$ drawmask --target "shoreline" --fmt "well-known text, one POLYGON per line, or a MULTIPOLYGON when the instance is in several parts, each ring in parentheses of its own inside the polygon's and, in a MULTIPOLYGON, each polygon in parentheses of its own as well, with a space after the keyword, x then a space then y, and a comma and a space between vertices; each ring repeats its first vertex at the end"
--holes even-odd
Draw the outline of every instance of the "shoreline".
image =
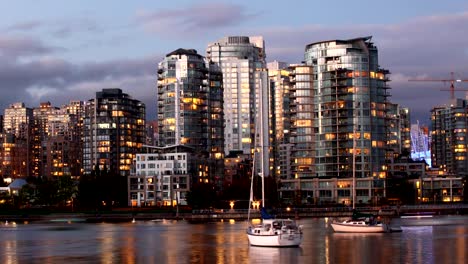
MULTIPOLYGON (((0 222, 14 222, 18 223, 25 222, 49 222, 53 223, 68 222, 86 222, 90 223, 109 222, 121 222, 161 220, 184 220, 196 223, 201 222, 226 221, 233 220, 238 221, 247 220, 248 216, 247 210, 224 209, 212 210, 194 210, 190 212, 186 211, 182 212, 167 210, 154 210, 151 208, 139 209, 133 210, 122 209, 120 210, 88 212, 90 211, 76 212, 50 211, 49 210, 37 211, 15 211, 10 214, 7 212, 0 213, 0 222)), ((458 204, 456 205, 438 205, 387 207, 367 207, 355 208, 361 212, 370 213, 384 219, 399 218, 406 215, 414 216, 423 215, 468 215, 468 204, 458 204)), ((274 214, 280 218, 300 219, 305 218, 313 218, 330 217, 334 218, 349 217, 352 215, 352 208, 295 208, 287 210, 279 210, 274 214)), ((249 218, 260 218, 260 211, 252 211, 249 218)))

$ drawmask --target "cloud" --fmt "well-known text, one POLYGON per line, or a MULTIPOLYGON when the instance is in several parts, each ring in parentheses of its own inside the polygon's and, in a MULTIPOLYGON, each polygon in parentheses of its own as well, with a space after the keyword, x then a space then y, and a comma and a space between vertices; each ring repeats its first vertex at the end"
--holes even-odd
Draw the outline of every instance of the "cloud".
POLYGON ((47 87, 41 87, 34 86, 30 87, 27 87, 25 91, 33 98, 38 99, 36 100, 41 100, 43 97, 48 96, 58 91, 56 90, 58 89, 47 87))
POLYGON ((58 48, 45 45, 42 41, 28 37, 16 36, 0 35, 0 59, 16 59, 23 56, 25 57, 30 56, 44 55, 52 52, 58 50, 58 48))
POLYGON ((55 22, 50 25, 51 30, 51 34, 55 37, 60 38, 65 38, 69 37, 73 34, 80 33, 100 33, 104 32, 100 25, 96 21, 86 18, 79 18, 81 19, 70 20, 66 20, 55 22))
POLYGON ((31 31, 38 28, 42 25, 43 25, 43 22, 39 21, 34 20, 30 21, 27 21, 19 23, 17 23, 6 28, 6 31, 31 31))
POLYGON ((196 33, 210 31, 221 28, 233 26, 243 23, 254 18, 259 14, 250 14, 246 12, 246 8, 240 5, 224 3, 214 3, 208 3, 198 4, 184 8, 176 9, 165 9, 152 12, 144 11, 137 12, 135 20, 140 25, 147 31, 153 33, 165 33, 173 35, 177 35, 177 33, 181 33, 193 35, 196 33))
POLYGON ((11 59, 0 64, 0 91, 2 95, 0 99, 0 109, 4 109, 14 102, 23 102, 29 107, 37 107, 41 101, 48 101, 57 106, 67 103, 71 100, 88 100, 94 97, 96 92, 106 88, 120 88, 134 98, 142 101, 146 104, 151 117, 155 117, 155 105, 156 95, 155 84, 156 58, 161 56, 152 55, 142 58, 113 60, 99 63, 89 62, 76 64, 66 60, 55 57, 49 52, 53 50, 45 47, 38 41, 17 41, 0 41, 0 51, 7 53, 17 53, 11 59), (20 56, 25 54, 36 55, 23 61, 20 56), (22 45, 1 45, 1 43, 19 43, 22 45))
MULTIPOLYGON (((379 50, 379 62, 380 66, 391 71, 391 101, 405 107, 410 107, 413 119, 429 123, 429 111, 434 106, 445 104, 449 98, 449 92, 439 90, 448 84, 434 82, 422 83, 407 82, 411 78, 450 78, 450 72, 455 72, 457 78, 468 79, 466 64, 468 57, 468 36, 465 32, 468 25, 468 13, 421 17, 393 24, 370 24, 331 26, 316 24, 288 27, 284 22, 280 26, 262 27, 251 26, 241 29, 245 22, 254 19, 260 15, 251 13, 244 7, 234 4, 213 3, 180 8, 140 12, 135 17, 136 23, 149 31, 164 36, 167 42, 172 34, 185 39, 181 44, 155 54, 131 59, 114 59, 109 61, 76 63, 57 57, 58 52, 64 49, 49 45, 38 38, 4 34, 0 34, 0 90, 2 94, 0 98, 0 110, 14 102, 23 101, 30 107, 38 106, 40 100, 47 100, 58 106, 71 100, 87 100, 94 97, 96 91, 106 88, 118 87, 135 98, 143 101, 147 106, 147 117, 155 118, 156 82, 156 66, 163 55, 183 45, 204 41, 204 46, 217 38, 209 39, 213 35, 224 36, 232 30, 240 31, 242 35, 261 35, 265 37, 267 61, 279 60, 291 63, 299 63, 304 60, 304 50, 306 45, 315 42, 334 39, 346 39, 372 35, 372 39, 379 50)), ((11 34, 17 34, 12 30, 35 30, 39 28, 58 33, 57 37, 70 38, 75 32, 84 33, 105 31, 110 29, 85 18, 72 21, 64 21, 55 25, 45 21, 32 21, 10 26, 11 34)), ((92 44, 109 42, 108 37, 94 38, 92 44)), ((457 88, 468 88, 468 83, 457 83, 457 88)), ((457 97, 464 97, 463 92, 457 92, 457 97)), ((201 50, 206 47, 192 47, 201 50)))
POLYGON ((41 21, 35 20, 27 21, 11 25, 5 28, 5 32, 22 33, 32 33, 35 31, 41 34, 45 33, 52 36, 56 38, 69 38, 72 34, 81 33, 102 33, 103 31, 102 27, 94 20, 87 17, 82 17, 80 18, 72 18, 53 20, 45 20, 41 21), (37 31, 40 29, 42 31, 37 31))
MULTIPOLYGON (((468 12, 436 16, 420 17, 410 20, 393 24, 344 25, 340 26, 308 25, 300 27, 277 27, 252 29, 250 33, 255 34, 263 33, 267 45, 266 49, 268 60, 276 59, 292 63, 297 63, 303 60, 305 46, 310 43, 327 40, 362 37, 371 35, 373 40, 379 51, 379 62, 380 66, 391 71, 391 101, 410 108, 413 113, 414 119, 423 119, 429 122, 430 108, 447 103, 449 97, 449 92, 442 92, 439 88, 448 88, 448 85, 441 82, 417 83, 408 82, 409 79, 419 78, 423 76, 435 79, 445 79, 450 78, 450 72, 455 72, 458 78, 468 79, 468 72, 466 67, 468 43, 468 36, 465 31, 468 26, 468 12)), ((461 88, 468 88, 468 84, 456 84, 461 88)), ((464 97, 464 93, 458 92, 457 97, 464 97)))

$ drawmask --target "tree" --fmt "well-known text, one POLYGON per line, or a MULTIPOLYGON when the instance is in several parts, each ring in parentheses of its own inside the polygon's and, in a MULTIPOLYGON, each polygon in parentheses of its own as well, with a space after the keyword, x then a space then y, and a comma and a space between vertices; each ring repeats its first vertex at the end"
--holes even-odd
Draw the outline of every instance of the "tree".
POLYGON ((58 204, 59 201, 58 196, 58 186, 57 181, 53 181, 48 179, 49 178, 39 178, 37 183, 36 186, 36 193, 37 203, 41 205, 45 205, 47 206, 54 205, 58 204))
POLYGON ((77 190, 76 182, 69 176, 63 176, 58 178, 58 182, 57 183, 58 187, 58 191, 57 198, 58 202, 62 204, 68 204, 66 203, 72 199, 72 198, 76 196, 77 190))
POLYGON ((13 199, 12 195, 8 192, 1 192, 0 195, 0 208, 9 208, 13 207, 13 199))
POLYGON ((25 185, 19 190, 17 201, 19 207, 24 206, 28 207, 29 205, 33 205, 37 204, 36 189, 34 184, 29 183, 25 185))
POLYGON ((126 177, 121 176, 115 172, 110 171, 105 168, 101 170, 96 166, 94 170, 89 174, 81 176, 78 188, 78 199, 80 206, 85 208, 98 209, 103 208, 110 209, 115 206, 120 205, 122 206, 127 204, 127 181, 126 177))
POLYGON ((99 167, 96 166, 95 170, 94 170, 89 174, 82 175, 79 182, 78 187, 78 194, 77 198, 80 206, 84 208, 94 209, 98 209, 98 189, 96 185, 96 177, 100 174, 99 167))
POLYGON ((209 183, 198 183, 198 182, 193 184, 190 192, 188 192, 187 197, 187 201, 189 205, 193 208, 208 208, 213 206, 215 201, 217 200, 216 197, 216 192, 213 184, 209 183))

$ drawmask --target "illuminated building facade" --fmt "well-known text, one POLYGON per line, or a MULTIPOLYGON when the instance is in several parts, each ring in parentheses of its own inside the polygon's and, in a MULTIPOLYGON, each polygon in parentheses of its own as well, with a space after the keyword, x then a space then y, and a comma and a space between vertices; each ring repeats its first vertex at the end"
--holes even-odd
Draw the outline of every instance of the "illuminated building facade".
POLYGON ((334 202, 350 204, 352 199, 351 186, 354 166, 356 179, 356 200, 364 202, 376 201, 380 197, 384 197, 384 186, 387 173, 386 159, 388 154, 387 144, 389 131, 387 130, 388 120, 387 109, 388 101, 387 70, 381 69, 378 63, 377 49, 370 40, 370 37, 356 39, 323 41, 307 45, 305 49, 305 65, 290 65, 290 111, 291 174, 285 179, 281 179, 280 191, 283 201, 296 204, 324 202, 334 202), (353 148, 356 155, 353 163, 353 148))
POLYGON ((66 109, 61 108, 59 112, 53 115, 48 118, 48 128, 46 141, 42 143, 45 154, 43 155, 45 158, 45 175, 49 177, 56 177, 67 176, 76 177, 81 175, 81 162, 82 154, 80 146, 81 146, 81 134, 82 134, 79 117, 78 115, 66 113, 66 109))
POLYGON ((402 154, 406 154, 408 157, 411 153, 411 131, 410 114, 408 108, 402 108, 397 104, 387 103, 387 128, 388 134, 387 145, 389 150, 387 153, 387 161, 391 162, 402 154))
POLYGON ((46 144, 48 138, 49 124, 48 120, 50 116, 53 116, 59 113, 59 108, 52 106, 50 102, 42 102, 39 107, 33 109, 32 141, 32 175, 37 177, 40 176, 48 176, 45 171, 47 162, 47 152, 43 146, 43 141, 46 144))
POLYGON ((434 107, 431 111, 432 128, 431 143, 432 166, 437 167, 448 173, 458 176, 465 177, 468 175, 468 157, 467 152, 468 140, 467 136, 468 122, 468 100, 458 99, 454 99, 449 106, 434 107))
POLYGON ((401 149, 400 153, 411 153, 411 117, 409 108, 398 106, 399 112, 399 121, 400 141, 401 149))
POLYGON ((27 108, 24 103, 19 102, 17 103, 12 103, 9 107, 5 109, 3 120, 3 126, 5 133, 12 134, 17 138, 27 138, 30 136, 28 131, 28 129, 31 124, 33 117, 33 112, 31 108, 27 108))
POLYGON ((52 177, 69 176, 76 177, 81 174, 81 139, 82 133, 81 129, 82 119, 83 103, 78 101, 73 101, 68 105, 64 105, 60 108, 52 106, 50 102, 41 102, 39 107, 33 109, 32 144, 32 175, 37 177, 39 176, 52 177))
POLYGON ((385 170, 387 134, 386 126, 387 122, 388 85, 387 84, 389 72, 379 67, 377 49, 371 41, 371 37, 355 38, 357 39, 324 41, 307 45, 305 51, 305 64, 314 66, 314 110, 313 125, 315 132, 313 140, 315 144, 316 156, 314 161, 315 167, 313 172, 315 177, 352 177, 353 151, 353 137, 356 137, 356 164, 355 171, 358 178, 370 177, 383 179, 387 175, 385 170))
POLYGON ((265 46, 263 37, 233 36, 229 36, 220 39, 214 43, 209 44, 206 51, 206 58, 220 67, 222 71, 224 94, 224 118, 225 122, 224 137, 224 150, 227 156, 231 151, 237 153, 240 151, 249 155, 253 153, 254 144, 259 147, 265 153, 263 163, 265 176, 269 176, 269 159, 268 155, 269 141, 268 119, 269 115, 268 102, 268 74, 266 69, 265 54, 265 46))
POLYGON ((145 141, 145 105, 141 102, 131 97, 120 89, 115 88, 113 89, 104 89, 100 92, 97 92, 95 98, 88 101, 85 107, 85 115, 83 121, 83 166, 84 174, 90 174, 96 165, 102 170, 106 169, 121 176, 126 176, 130 174, 130 168, 133 160, 145 141))
POLYGON ((163 147, 176 146, 187 146, 195 149, 198 155, 204 155, 208 161, 208 167, 199 175, 194 175, 197 181, 205 183, 214 183, 221 188, 224 169, 224 133, 222 75, 218 66, 206 60, 193 49, 178 49, 166 55, 165 59, 158 64, 158 122, 159 146, 163 147))
POLYGON ((270 158, 272 167, 271 174, 275 179, 287 179, 291 173, 291 164, 290 141, 290 132, 291 122, 290 118, 291 114, 290 109, 290 70, 287 63, 275 61, 267 64, 270 86, 270 96, 269 101, 270 113, 269 118, 271 150, 270 158))
POLYGON ((3 126, 5 135, 3 137, 2 145, 3 167, 2 172, 3 176, 11 177, 13 178, 30 176, 32 171, 31 160, 32 139, 31 134, 33 115, 32 109, 26 107, 24 103, 19 102, 12 104, 7 108, 5 110, 3 120, 3 126))
POLYGON ((191 188, 192 180, 195 180, 205 173, 205 169, 209 168, 211 161, 202 155, 198 154, 195 148, 182 145, 176 145, 164 147, 144 146, 141 152, 137 154, 132 167, 132 172, 128 179, 128 183, 129 205, 137 206, 152 205, 168 206, 187 205, 187 195, 191 188))
POLYGON ((290 111, 289 119, 290 125, 290 133, 289 140, 291 144, 290 153, 290 160, 291 172, 285 178, 281 179, 282 193, 282 199, 296 203, 303 203, 308 197, 313 195, 313 185, 312 178, 315 177, 315 155, 314 126, 314 104, 313 77, 314 71, 312 65, 289 65, 290 79, 289 107, 290 111))

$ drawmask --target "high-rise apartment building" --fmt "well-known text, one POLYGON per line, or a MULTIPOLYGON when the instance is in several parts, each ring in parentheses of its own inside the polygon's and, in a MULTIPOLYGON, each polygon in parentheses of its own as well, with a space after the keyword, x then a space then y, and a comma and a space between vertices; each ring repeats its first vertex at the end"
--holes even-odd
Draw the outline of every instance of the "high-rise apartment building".
POLYGON ((3 126, 5 133, 12 134, 17 138, 27 138, 30 136, 28 130, 31 124, 33 117, 33 112, 31 108, 26 107, 24 103, 19 102, 17 103, 12 103, 9 107, 5 109, 5 112, 3 120, 3 126))
POLYGON ((468 157, 467 153, 468 139, 467 135, 468 125, 468 100, 460 99, 454 99, 449 105, 445 106, 436 107, 431 110, 432 129, 431 136, 431 143, 432 167, 438 167, 448 173, 464 177, 468 176, 468 157))
POLYGON ((316 177, 352 177, 353 149, 353 137, 356 141, 356 149, 355 166, 356 177, 366 177, 385 178, 386 174, 385 167, 387 135, 386 125, 387 119, 388 87, 387 83, 389 71, 379 67, 377 47, 371 42, 371 36, 357 39, 322 41, 307 45, 305 51, 305 64, 314 66, 314 110, 313 125, 315 132, 314 139, 316 152, 314 173, 316 177))
POLYGON ((166 55, 167 56, 158 64, 158 121, 159 145, 163 147, 177 146, 181 145, 193 148, 198 155, 205 156, 210 161, 203 175, 193 175, 203 182, 214 182, 220 186, 223 178, 224 150, 223 96, 221 72, 216 64, 210 63, 193 49, 178 49, 166 55))
POLYGON ((384 196, 384 184, 387 173, 386 159, 388 154, 387 144, 389 132, 387 128, 388 120, 388 71, 379 67, 377 50, 369 37, 346 40, 334 40, 317 42, 307 45, 305 49, 305 65, 290 65, 290 107, 291 174, 281 181, 280 193, 283 201, 297 203, 335 202, 349 204, 352 199, 351 187, 353 174, 356 178, 356 200, 366 202, 375 201, 384 196))
POLYGON ((291 152, 290 131, 291 127, 290 92, 290 88, 291 84, 290 79, 290 70, 287 63, 275 61, 267 64, 269 78, 270 92, 269 104, 270 110, 269 121, 270 131, 271 153, 270 157, 272 169, 271 170, 271 175, 276 179, 285 179, 291 176, 291 152))
POLYGON ((45 147, 48 137, 49 125, 48 118, 59 113, 59 108, 52 106, 50 102, 42 102, 39 107, 33 109, 32 136, 32 149, 31 153, 32 157, 32 175, 37 177, 40 176, 48 176, 45 172, 47 161, 47 151, 45 151, 45 147))
POLYGON ((410 132, 411 128, 410 119, 410 113, 408 108, 403 108, 396 104, 388 103, 387 106, 387 125, 386 125, 388 133, 387 146, 389 150, 387 153, 387 161, 391 162, 402 154, 404 154, 409 157, 411 153, 411 137, 410 132))
POLYGON ((290 65, 289 69, 290 73, 290 87, 289 100, 290 116, 289 120, 291 124, 290 125, 291 160, 290 159, 291 173, 282 182, 283 189, 289 190, 282 193, 282 199, 289 200, 299 203, 304 198, 312 195, 312 178, 315 177, 315 159, 316 151, 315 147, 317 143, 314 139, 314 105, 313 78, 314 70, 313 66, 309 65, 297 64, 299 65, 290 65))
POLYGON ((83 122, 83 166, 84 174, 89 174, 97 165, 101 170, 105 169, 122 176, 126 176, 130 174, 130 168, 134 159, 136 154, 142 147, 145 141, 145 105, 141 102, 131 97, 120 89, 115 88, 113 89, 104 89, 100 92, 97 92, 95 98, 88 101, 85 107, 85 114, 83 122))
POLYGON ((30 176, 32 171, 31 161, 32 137, 31 132, 32 127, 33 113, 32 109, 26 107, 24 103, 19 102, 10 105, 5 111, 3 121, 4 135, 2 144, 3 166, 2 175, 14 178, 30 176))
POLYGON ((269 159, 268 150, 269 146, 268 113, 268 74, 266 69, 265 52, 265 46, 263 37, 231 36, 222 38, 215 42, 208 45, 206 55, 208 60, 218 65, 222 71, 224 94, 224 118, 225 122, 224 137, 224 150, 226 154, 233 152, 237 153, 240 151, 245 154, 252 154, 255 146, 266 155, 258 155, 264 158, 263 162, 257 161, 258 165, 263 164, 264 177, 269 175, 269 159))
POLYGON ((52 106, 50 102, 41 102, 39 107, 33 109, 32 144, 32 176, 56 177, 65 176, 78 177, 81 173, 81 137, 82 133, 81 128, 81 120, 83 103, 72 101, 69 105, 65 105, 60 108, 52 106))
POLYGON ((400 134, 400 139, 401 149, 400 153, 410 153, 411 155, 411 120, 410 109, 406 107, 400 107, 399 105, 399 116, 400 128, 399 126, 400 134))

